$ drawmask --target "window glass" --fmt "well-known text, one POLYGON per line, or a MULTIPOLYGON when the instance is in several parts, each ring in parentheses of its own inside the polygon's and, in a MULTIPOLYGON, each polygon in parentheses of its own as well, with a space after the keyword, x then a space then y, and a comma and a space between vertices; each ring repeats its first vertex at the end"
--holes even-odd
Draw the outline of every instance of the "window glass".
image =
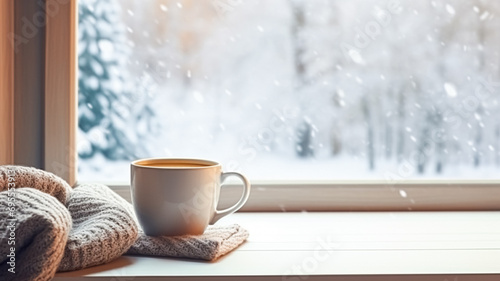
POLYGON ((78 147, 80 180, 128 181, 130 160, 144 157, 191 157, 212 159, 221 162, 226 170, 240 170, 253 179, 302 180, 367 179, 497 179, 500 171, 500 68, 500 2, 491 0, 423 1, 365 0, 186 0, 182 1, 160 0, 79 0, 79 114, 78 147))

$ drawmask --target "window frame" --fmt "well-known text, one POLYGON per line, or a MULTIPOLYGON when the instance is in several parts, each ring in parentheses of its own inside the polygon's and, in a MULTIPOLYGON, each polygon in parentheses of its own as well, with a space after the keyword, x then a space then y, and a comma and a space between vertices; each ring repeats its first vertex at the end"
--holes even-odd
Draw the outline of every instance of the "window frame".
POLYGON ((11 163, 14 159, 14 125, 13 121, 14 109, 14 49, 9 40, 5 40, 9 34, 14 32, 14 1, 0 1, 0 35, 2 39, 0 43, 0 71, 0 145, 0 163, 11 163))
MULTIPOLYGON (((250 197, 241 211, 260 212, 288 212, 307 211, 316 212, 339 211, 495 211, 500 209, 500 189, 497 181, 486 181, 482 182, 468 181, 441 182, 433 181, 412 181, 393 183, 381 181, 322 181, 308 182, 260 181, 252 182, 252 189, 250 197), (403 190, 406 197, 401 195, 403 190)), ((223 208, 233 205, 241 195, 241 187, 232 183, 222 188, 219 204, 219 208, 223 208)), ((118 194, 130 202, 131 198, 129 184, 107 184, 118 194)))
MULTIPOLYGON (((250 199, 241 211, 274 211, 278 212, 295 211, 418 211, 441 210, 455 211, 478 210, 500 210, 500 181, 439 180, 435 181, 402 180, 352 181, 331 181, 253 182, 250 199)), ((72 185, 77 184, 77 161, 76 142, 77 120, 77 31, 78 25, 77 0, 47 0, 47 5, 59 5, 57 14, 47 16, 46 28, 45 63, 45 102, 43 106, 45 111, 44 168, 68 181, 72 185)), ((221 195, 221 205, 228 205, 238 200, 242 190, 230 184, 228 188, 224 188, 221 195)), ((124 198, 130 200, 129 184, 113 184, 108 185, 124 198)), ((16 125, 0 127, 1 133, 12 131, 16 125)), ((8 73, 0 71, 0 75, 8 78, 8 73)))
POLYGON ((60 176, 72 185, 76 184, 77 176, 77 160, 78 156, 76 150, 77 114, 77 78, 78 74, 77 67, 77 32, 78 28, 77 7, 77 0, 46 0, 46 6, 52 5, 58 8, 58 12, 51 15, 47 12, 46 21, 45 88, 45 111, 44 168, 48 171, 60 176))

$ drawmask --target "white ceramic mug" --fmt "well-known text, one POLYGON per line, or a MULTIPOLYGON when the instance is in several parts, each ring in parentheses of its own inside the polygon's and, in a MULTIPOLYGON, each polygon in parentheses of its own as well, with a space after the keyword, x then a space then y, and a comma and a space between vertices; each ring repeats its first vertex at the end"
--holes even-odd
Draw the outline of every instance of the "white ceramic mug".
POLYGON ((242 174, 234 172, 222 172, 220 164, 214 161, 194 159, 152 158, 133 161, 131 165, 131 192, 133 205, 140 224, 147 235, 155 236, 160 235, 169 235, 169 236, 190 234, 195 235, 203 233, 209 224, 213 224, 223 217, 240 209, 246 202, 249 196, 251 187, 249 181, 242 174), (221 185, 225 179, 232 176, 238 177, 243 181, 244 189, 242 197, 234 206, 220 211, 216 209, 219 199, 221 185))

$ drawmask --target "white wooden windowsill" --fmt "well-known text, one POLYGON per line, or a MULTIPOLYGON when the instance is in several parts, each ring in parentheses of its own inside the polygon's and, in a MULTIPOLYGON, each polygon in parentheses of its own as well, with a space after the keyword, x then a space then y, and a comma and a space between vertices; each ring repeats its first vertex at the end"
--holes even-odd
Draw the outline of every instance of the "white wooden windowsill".
POLYGON ((152 257, 124 256, 108 264, 78 271, 57 274, 54 281, 101 280, 177 280, 181 277, 185 280, 280 280, 365 280, 390 281, 419 280, 464 281, 500 280, 500 212, 359 212, 355 213, 335 212, 317 213, 237 213, 221 220, 219 224, 238 223, 250 231, 249 240, 235 251, 214 262, 152 257))

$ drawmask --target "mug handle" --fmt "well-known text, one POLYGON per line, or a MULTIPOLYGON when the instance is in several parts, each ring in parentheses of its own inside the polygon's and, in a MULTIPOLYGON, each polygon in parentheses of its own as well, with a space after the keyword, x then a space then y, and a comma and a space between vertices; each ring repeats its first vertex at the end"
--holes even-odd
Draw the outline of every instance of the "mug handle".
POLYGON ((215 210, 215 213, 211 220, 209 224, 212 225, 217 222, 217 221, 223 217, 233 213, 238 210, 245 204, 249 197, 251 185, 247 178, 241 174, 236 172, 225 172, 221 174, 221 186, 227 178, 233 176, 237 177, 241 179, 244 185, 244 190, 242 195, 239 201, 233 206, 223 210, 215 210))

